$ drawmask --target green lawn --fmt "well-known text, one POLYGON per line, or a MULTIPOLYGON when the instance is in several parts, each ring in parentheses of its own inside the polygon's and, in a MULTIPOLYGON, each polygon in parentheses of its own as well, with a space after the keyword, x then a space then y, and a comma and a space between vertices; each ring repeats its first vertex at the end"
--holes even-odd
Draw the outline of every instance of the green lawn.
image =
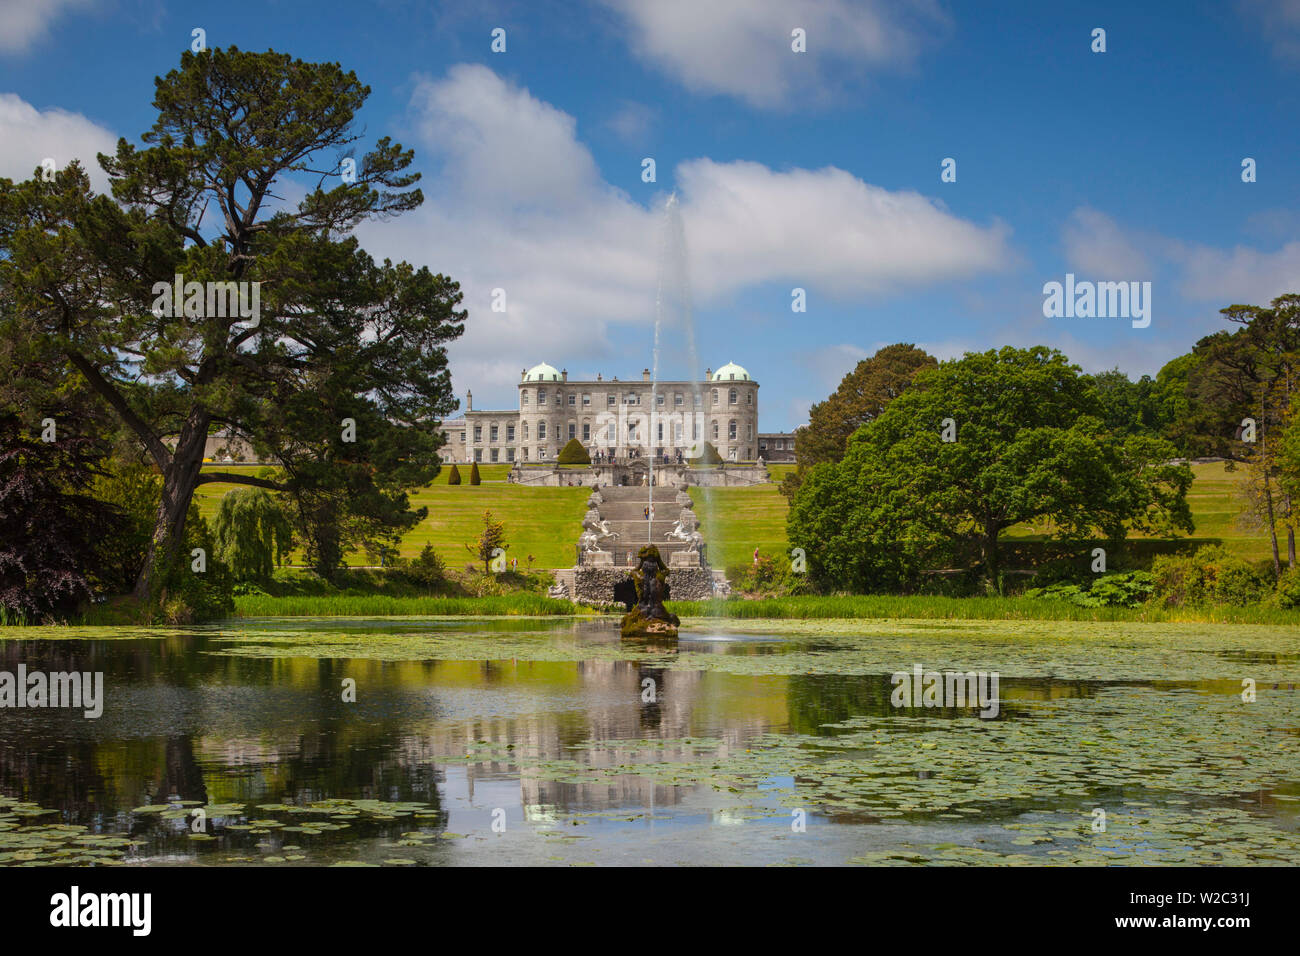
POLYGON ((707 543, 710 563, 717 567, 751 563, 755 547, 768 554, 787 551, 786 523, 787 501, 780 493, 776 483, 732 488, 703 488, 692 485, 690 492, 701 523, 701 531, 707 543))
MULTIPOLYGON (((524 487, 504 482, 509 465, 480 465, 483 485, 468 485, 468 467, 460 466, 463 484, 454 487, 446 484, 447 468, 440 473, 434 484, 415 493, 411 498, 414 507, 427 506, 430 515, 402 541, 402 556, 412 557, 430 542, 449 567, 458 568, 473 559, 464 546, 475 541, 482 528, 482 515, 486 509, 506 525, 509 558, 518 558, 520 569, 528 567, 527 556, 533 554, 535 568, 572 567, 589 488, 568 488, 524 487)), ((211 520, 224 493, 240 486, 225 483, 201 484, 196 497, 202 514, 211 520)), ((371 563, 364 554, 354 554, 347 560, 352 566, 371 563)), ((230 470, 229 466, 214 466, 214 470, 230 470)))
MULTIPOLYGON (((534 568, 571 567, 589 488, 554 488, 517 486, 504 481, 509 464, 480 465, 484 485, 468 485, 468 467, 461 466, 462 486, 447 486, 445 468, 432 485, 413 495, 413 504, 429 507, 429 517, 403 541, 402 555, 413 556, 429 541, 452 568, 471 560, 463 545, 476 539, 481 526, 483 510, 491 510, 497 519, 506 522, 510 557, 518 557, 523 568, 528 554, 535 555, 534 568)), ((722 567, 750 563, 755 546, 765 553, 787 552, 786 522, 787 503, 776 483, 793 465, 769 465, 775 482, 770 484, 735 488, 690 488, 714 565, 722 567)), ((1269 538, 1261 531, 1252 531, 1242 523, 1244 470, 1228 472, 1221 463, 1192 466, 1196 478, 1189 496, 1196 528, 1193 540, 1198 543, 1220 538, 1231 551, 1251 560, 1269 557, 1269 538)), ((236 486, 224 484, 201 485, 198 496, 201 512, 211 517, 222 494, 236 486)), ((1007 534, 1008 541, 1039 536, 1042 530, 1023 526, 1007 534)), ((363 554, 349 559, 352 564, 369 563, 363 554)), ((209 466, 227 470, 236 466, 209 466)))

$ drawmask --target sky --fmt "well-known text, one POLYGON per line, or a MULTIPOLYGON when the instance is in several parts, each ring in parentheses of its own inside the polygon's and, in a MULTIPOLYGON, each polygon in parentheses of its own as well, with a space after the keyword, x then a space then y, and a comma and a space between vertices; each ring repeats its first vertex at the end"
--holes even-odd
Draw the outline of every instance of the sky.
MULTIPOLYGON (((201 28, 208 46, 277 51, 350 69, 372 90, 358 118, 359 151, 385 135, 414 150, 426 202, 416 211, 357 230, 370 254, 428 266, 461 282, 468 322, 449 354, 457 395, 473 389, 475 408, 513 408, 520 370, 545 361, 579 378, 636 378, 651 362, 667 196, 678 195, 700 365, 742 364, 759 383, 762 431, 794 428, 860 359, 891 342, 912 342, 945 359, 1004 345, 1057 347, 1085 370, 1150 374, 1225 324, 1218 309, 1300 290, 1300 0, 956 3, 939 0, 529 0, 525 2, 239 2, 168 4, 154 0, 0 0, 0 177, 27 178, 45 157, 87 164, 97 189, 108 184, 93 157, 123 137, 136 144, 154 120, 153 78, 175 68, 201 28), (1150 324, 1137 328, 1128 316, 1045 316, 1045 283, 1150 282, 1150 324), (493 31, 504 30, 504 52, 493 51, 493 31), (504 311, 492 310, 496 289, 504 290, 504 311)), ((663 377, 689 376, 685 328, 674 310, 660 333, 663 377)))

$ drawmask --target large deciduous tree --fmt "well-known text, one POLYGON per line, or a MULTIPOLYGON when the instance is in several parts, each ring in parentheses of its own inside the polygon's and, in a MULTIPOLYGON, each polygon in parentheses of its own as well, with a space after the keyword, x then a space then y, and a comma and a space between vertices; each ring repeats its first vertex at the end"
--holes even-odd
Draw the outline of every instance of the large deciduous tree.
POLYGON ((861 360, 842 380, 836 390, 825 401, 811 405, 808 425, 796 433, 797 470, 783 480, 782 491, 789 496, 794 494, 803 478, 812 467, 823 462, 838 462, 844 457, 850 436, 860 427, 880 415, 888 404, 907 389, 918 371, 936 365, 934 357, 910 344, 902 343, 884 347, 868 358, 861 360))
POLYGON ((1185 495, 1192 479, 1188 467, 1166 464, 1174 451, 1167 442, 1145 435, 1114 436, 1102 424, 1103 405, 1092 382, 1058 352, 1042 347, 1019 349, 1007 347, 950 361, 918 374, 913 385, 852 437, 843 462, 821 464, 810 472, 792 503, 788 530, 791 543, 805 550, 810 573, 821 586, 869 590, 900 585, 936 555, 975 554, 989 580, 1000 584, 1000 538, 1007 529, 1024 522, 1045 521, 1054 536, 1069 538, 1103 537, 1118 542, 1129 528, 1165 532, 1193 528, 1185 495))
POLYGON ((307 63, 276 52, 250 53, 233 48, 184 54, 179 68, 156 80, 156 120, 139 149, 122 139, 114 156, 98 157, 112 183, 112 197, 92 194, 85 173, 75 163, 47 182, 38 177, 16 184, 0 179, 0 280, 25 319, 62 354, 135 437, 161 474, 162 492, 149 551, 134 590, 146 600, 177 559, 189 504, 199 483, 234 482, 281 490, 298 502, 318 569, 332 571, 351 542, 399 532, 423 515, 408 508, 405 490, 430 480, 438 469, 439 420, 454 408, 444 346, 464 329, 458 284, 426 269, 372 260, 351 233, 360 223, 409 211, 423 202, 410 152, 384 138, 369 152, 353 159, 353 121, 370 90, 336 64, 307 63), (284 466, 278 479, 202 470, 205 442, 216 429, 225 429, 284 466), (178 276, 184 284, 180 296, 159 292, 178 276), (244 315, 229 305, 235 289, 243 292, 244 315), (252 315, 253 287, 227 284, 257 282, 259 315, 252 315))
POLYGON ((1275 574, 1281 575, 1278 524, 1286 528, 1289 565, 1296 565, 1295 523, 1298 509, 1289 489, 1278 485, 1278 455, 1281 436, 1291 413, 1294 395, 1300 387, 1300 295, 1288 294, 1274 299, 1268 308, 1236 304, 1220 310, 1225 319, 1241 327, 1232 333, 1218 332, 1199 341, 1195 348, 1196 362, 1188 377, 1187 392, 1198 414, 1189 425, 1195 429, 1192 444, 1200 451, 1245 464, 1249 471, 1253 507, 1269 532, 1275 574))

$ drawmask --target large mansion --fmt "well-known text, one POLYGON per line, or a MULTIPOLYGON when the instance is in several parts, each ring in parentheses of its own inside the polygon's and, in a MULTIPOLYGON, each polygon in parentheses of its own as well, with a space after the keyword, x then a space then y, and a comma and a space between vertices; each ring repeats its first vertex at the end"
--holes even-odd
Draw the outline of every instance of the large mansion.
POLYGON ((517 408, 508 410, 474 410, 471 391, 466 393, 464 417, 443 423, 449 441, 441 451, 444 462, 551 462, 570 439, 578 439, 591 454, 623 459, 635 455, 673 458, 692 455, 705 440, 713 445, 725 461, 754 461, 760 454, 758 427, 758 385, 744 368, 730 362, 716 371, 706 370, 704 382, 652 381, 648 368, 637 382, 597 376, 594 381, 571 381, 567 372, 544 363, 523 371, 517 387, 517 408))

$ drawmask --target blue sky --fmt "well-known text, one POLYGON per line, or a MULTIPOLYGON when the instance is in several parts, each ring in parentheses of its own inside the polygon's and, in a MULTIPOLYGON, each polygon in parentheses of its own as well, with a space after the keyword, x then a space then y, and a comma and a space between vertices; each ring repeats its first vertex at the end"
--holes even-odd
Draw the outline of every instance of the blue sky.
MULTIPOLYGON (((879 3, 868 0, 692 0, 499 3, 158 3, 139 0, 37 0, 0 6, 0 176, 25 177, 46 156, 89 159, 122 135, 134 141, 151 123, 153 77, 175 67, 198 26, 209 43, 339 62, 373 89, 360 119, 367 143, 386 134, 415 149, 427 202, 415 214, 360 230, 371 252, 431 266, 462 281, 470 314, 464 339, 451 349, 456 390, 474 389, 476 407, 511 407, 520 368, 545 360, 579 377, 636 376, 649 362, 663 199, 676 188, 681 199, 702 364, 742 363, 759 380, 762 429, 794 427, 858 360, 887 342, 913 341, 944 357, 1005 344, 1057 346, 1084 368, 1150 373, 1222 324, 1218 308, 1300 290, 1300 132, 1300 0, 1143 3, 879 3), (1082 280, 1152 282, 1152 325, 1136 330, 1126 318, 1044 318, 1042 286, 1070 272, 1082 280), (791 288, 806 289, 807 313, 791 312, 791 288), (807 53, 790 51, 790 29, 806 30, 807 53), (956 159, 957 182, 940 182, 940 162, 956 159), (655 158, 657 183, 641 182, 642 158, 655 158), (506 53, 490 52, 493 28, 506 29, 506 53), (1242 158, 1257 161, 1257 182, 1241 182, 1242 158), (494 288, 506 289, 506 313, 488 308, 494 288), (1106 30, 1106 53, 1090 50, 1096 27, 1106 30)), ((680 328, 664 331, 666 374, 686 374, 680 328)))

